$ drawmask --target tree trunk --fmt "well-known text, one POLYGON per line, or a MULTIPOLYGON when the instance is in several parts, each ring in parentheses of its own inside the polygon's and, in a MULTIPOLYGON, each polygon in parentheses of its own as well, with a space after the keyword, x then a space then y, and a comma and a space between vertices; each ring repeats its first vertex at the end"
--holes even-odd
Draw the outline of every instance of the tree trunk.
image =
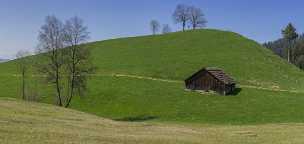
POLYGON ((22 99, 25 100, 25 73, 23 69, 22 76, 22 99))
POLYGON ((76 73, 75 75, 76 71, 76 65, 75 61, 76 57, 76 51, 77 47, 75 45, 73 49, 72 47, 72 66, 71 75, 72 75, 70 87, 70 95, 68 101, 65 106, 67 108, 68 108, 72 99, 74 93, 74 89, 75 85, 74 86, 75 81, 76 73))
POLYGON ((183 33, 185 30, 186 22, 184 20, 183 25, 183 33))
POLYGON ((191 18, 193 19, 192 22, 192 27, 194 31, 196 28, 196 22, 195 18, 191 18))
POLYGON ((62 106, 61 93, 60 86, 59 75, 59 71, 57 68, 56 73, 56 88, 59 102, 58 105, 61 106, 62 106))
POLYGON ((288 48, 288 50, 287 55, 288 53, 287 59, 290 64, 290 48, 288 48))
POLYGON ((68 108, 72 99, 74 91, 74 83, 75 79, 74 81, 74 76, 72 76, 70 90, 70 94, 67 102, 65 106, 65 108, 68 108))
POLYGON ((290 64, 291 62, 291 51, 292 45, 291 47, 292 41, 293 40, 288 40, 288 44, 287 55, 287 60, 290 64))

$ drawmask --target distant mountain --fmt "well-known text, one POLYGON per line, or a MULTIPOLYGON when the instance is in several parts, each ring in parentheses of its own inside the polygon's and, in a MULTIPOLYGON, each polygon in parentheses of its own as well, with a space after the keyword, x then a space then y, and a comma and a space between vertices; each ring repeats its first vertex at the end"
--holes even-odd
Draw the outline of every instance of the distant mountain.
POLYGON ((3 62, 9 61, 9 59, 4 59, 0 58, 0 63, 3 62))

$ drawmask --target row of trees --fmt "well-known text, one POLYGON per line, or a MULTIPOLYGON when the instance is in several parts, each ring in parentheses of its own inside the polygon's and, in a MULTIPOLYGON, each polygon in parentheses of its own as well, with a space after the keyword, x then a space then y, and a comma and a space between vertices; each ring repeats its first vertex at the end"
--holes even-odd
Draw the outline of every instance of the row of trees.
MULTIPOLYGON (((185 32, 187 25, 193 29, 202 28, 206 26, 207 22, 207 21, 203 12, 200 8, 194 6, 190 6, 183 4, 178 4, 172 16, 173 19, 175 24, 181 24, 183 32, 184 30, 185 32)), ((156 20, 152 20, 150 23, 151 30, 154 35, 158 33, 160 31, 161 27, 160 23, 156 20)), ((168 24, 165 24, 162 29, 162 33, 170 33, 172 30, 168 24)))
POLYGON ((182 26, 184 32, 187 24, 189 22, 192 27, 192 29, 202 28, 206 26, 207 21, 205 18, 205 16, 201 9, 194 6, 190 6, 183 4, 178 4, 173 14, 173 18, 174 22, 178 24, 179 22, 182 26))
MULTIPOLYGON (((64 23, 60 20, 54 16, 47 16, 44 24, 40 29, 38 38, 39 44, 37 51, 39 54, 39 58, 41 61, 35 65, 36 69, 45 80, 54 86, 53 90, 56 94, 56 102, 58 106, 69 107, 73 97, 76 95, 83 96, 83 95, 87 88, 87 83, 88 75, 94 72, 94 68, 90 61, 90 53, 83 43, 87 42, 89 38, 89 33, 86 26, 84 26, 83 20, 77 17, 74 17, 68 20, 64 23)), ((25 61, 30 58, 23 58, 29 54, 24 52, 20 52, 17 57, 18 62, 22 80, 22 97, 25 98, 26 79, 26 75, 28 63, 25 61)))
POLYGON ((300 35, 298 34, 296 29, 291 22, 282 30, 282 38, 275 41, 268 42, 264 44, 264 46, 270 49, 275 53, 281 57, 287 60, 288 62, 293 64, 297 66, 302 69, 304 69, 304 35, 300 35))
MULTIPOLYGON (((150 23, 151 30, 153 34, 154 35, 155 35, 160 31, 161 27, 160 23, 156 20, 152 20, 150 23)), ((170 26, 168 25, 170 24, 164 24, 162 28, 162 33, 164 34, 172 32, 172 30, 170 26)))

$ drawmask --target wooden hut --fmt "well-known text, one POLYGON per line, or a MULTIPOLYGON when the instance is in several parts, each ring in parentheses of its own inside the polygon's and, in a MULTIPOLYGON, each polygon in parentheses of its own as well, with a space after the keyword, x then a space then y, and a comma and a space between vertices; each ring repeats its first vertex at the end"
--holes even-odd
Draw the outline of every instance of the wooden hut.
POLYGON ((187 79, 185 81, 186 88, 192 90, 202 90, 207 91, 211 90, 216 92, 222 95, 227 95, 231 94, 235 90, 236 84, 236 83, 230 76, 226 74, 223 70, 215 68, 204 68, 200 70, 187 79))

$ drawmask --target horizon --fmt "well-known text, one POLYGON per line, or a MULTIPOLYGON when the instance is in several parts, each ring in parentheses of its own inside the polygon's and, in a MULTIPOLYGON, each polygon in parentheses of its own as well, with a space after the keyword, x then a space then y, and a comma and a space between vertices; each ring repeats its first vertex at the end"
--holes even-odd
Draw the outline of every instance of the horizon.
POLYGON ((44 24, 44 20, 47 15, 55 15, 63 21, 74 16, 78 16, 83 19, 89 30, 91 38, 89 42, 126 37, 131 37, 147 35, 151 34, 149 26, 150 20, 154 19, 158 20, 161 24, 169 24, 174 31, 178 31, 181 29, 179 25, 174 24, 171 16, 177 4, 185 4, 200 7, 203 11, 208 22, 206 29, 216 29, 235 32, 258 42, 262 43, 275 40, 281 38, 281 29, 286 26, 289 22, 293 23, 297 29, 299 34, 303 32, 304 22, 300 20, 304 18, 301 14, 301 6, 304 2, 298 0, 294 0, 291 7, 285 7, 291 2, 279 2, 272 0, 266 2, 261 0, 252 1, 246 0, 237 0, 233 2, 214 0, 216 1, 208 0, 204 1, 192 0, 177 0, 163 1, 159 0, 149 1, 145 1, 135 0, 126 2, 121 0, 90 0, 86 1, 78 0, 66 0, 64 4, 58 0, 47 0, 43 1, 31 0, 26 1, 10 0, 2 0, 0 3, 0 16, 4 21, 0 30, 1 35, 0 40, 2 44, 0 58, 5 59, 13 59, 18 50, 26 50, 33 51, 37 45, 37 38, 40 27, 44 24))

